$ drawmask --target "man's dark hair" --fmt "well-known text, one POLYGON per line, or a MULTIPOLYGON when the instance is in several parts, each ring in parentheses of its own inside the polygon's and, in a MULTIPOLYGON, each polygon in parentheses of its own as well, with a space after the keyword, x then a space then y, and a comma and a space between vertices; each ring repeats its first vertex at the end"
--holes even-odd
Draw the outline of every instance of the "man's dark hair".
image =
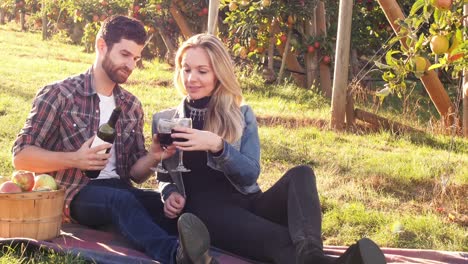
POLYGON ((134 41, 140 45, 144 45, 147 39, 147 33, 145 29, 143 24, 138 20, 133 18, 121 15, 115 15, 106 19, 103 23, 99 32, 97 36, 98 38, 102 37, 105 41, 109 49, 112 49, 113 45, 119 42, 123 39, 134 41))

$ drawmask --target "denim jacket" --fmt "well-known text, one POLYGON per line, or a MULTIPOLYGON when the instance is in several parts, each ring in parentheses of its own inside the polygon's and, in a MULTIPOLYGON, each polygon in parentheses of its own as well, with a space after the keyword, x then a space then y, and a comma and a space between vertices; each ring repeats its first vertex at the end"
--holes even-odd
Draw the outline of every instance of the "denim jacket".
MULTIPOLYGON (((219 156, 215 156, 207 150, 207 165, 213 169, 223 172, 226 177, 233 186, 242 194, 248 194, 260 191, 257 181, 260 173, 260 146, 256 118, 250 106, 246 105, 242 105, 240 109, 244 117, 244 130, 241 139, 231 144, 225 141, 223 151, 219 156)), ((180 192, 185 198, 185 189, 181 172, 172 172, 170 171, 178 165, 178 155, 176 154, 165 160, 163 162, 169 173, 158 173, 159 189, 164 201, 174 191, 180 192)), ((153 115, 152 128, 152 134, 158 133, 157 128, 157 123, 159 119, 164 118, 168 119, 181 117, 185 116, 184 101, 177 108, 173 108, 161 111, 153 115)))

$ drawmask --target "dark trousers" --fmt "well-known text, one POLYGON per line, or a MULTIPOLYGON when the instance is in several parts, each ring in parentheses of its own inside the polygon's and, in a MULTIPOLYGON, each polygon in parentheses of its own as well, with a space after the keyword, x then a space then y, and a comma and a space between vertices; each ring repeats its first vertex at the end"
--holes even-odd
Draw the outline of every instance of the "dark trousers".
POLYGON ((290 264, 295 262, 296 256, 294 244, 305 239, 311 242, 318 250, 323 251, 323 246, 321 236, 321 212, 314 171, 309 166, 297 166, 286 172, 281 179, 265 192, 250 195, 236 194, 210 194, 200 194, 188 197, 186 209, 200 217, 207 226, 210 233, 213 245, 220 248, 255 260, 268 262, 290 264))
POLYGON ((178 246, 177 237, 174 235, 176 231, 176 221, 165 218, 163 210, 163 204, 159 193, 152 190, 147 190, 135 188, 127 185, 118 179, 108 179, 104 180, 93 180, 79 192, 72 201, 70 210, 72 218, 81 224, 93 227, 112 224, 121 234, 134 244, 144 250, 150 256, 154 259, 163 263, 175 263, 175 252, 178 246))

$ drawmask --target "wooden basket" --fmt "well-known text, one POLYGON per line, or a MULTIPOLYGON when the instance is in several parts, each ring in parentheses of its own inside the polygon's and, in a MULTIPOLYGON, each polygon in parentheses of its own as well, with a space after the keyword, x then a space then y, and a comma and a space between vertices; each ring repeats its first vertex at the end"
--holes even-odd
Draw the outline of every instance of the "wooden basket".
POLYGON ((17 193, 0 193, 0 237, 6 238, 17 237, 23 237, 32 238, 38 240, 49 240, 57 237, 60 233, 62 218, 62 212, 64 204, 64 199, 65 189, 63 188, 56 191, 37 191, 17 193))

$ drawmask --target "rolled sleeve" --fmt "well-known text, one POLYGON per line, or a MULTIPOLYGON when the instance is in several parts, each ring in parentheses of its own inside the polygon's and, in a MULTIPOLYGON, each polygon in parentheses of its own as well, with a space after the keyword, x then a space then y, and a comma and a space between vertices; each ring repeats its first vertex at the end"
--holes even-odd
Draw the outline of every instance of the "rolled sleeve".
POLYGON ((57 137, 59 132, 58 125, 59 118, 57 118, 58 111, 61 100, 59 92, 59 89, 53 89, 53 86, 47 86, 40 90, 35 99, 32 108, 24 126, 20 132, 12 148, 13 156, 15 156, 28 145, 32 145, 40 147, 48 145, 50 140, 57 137))

